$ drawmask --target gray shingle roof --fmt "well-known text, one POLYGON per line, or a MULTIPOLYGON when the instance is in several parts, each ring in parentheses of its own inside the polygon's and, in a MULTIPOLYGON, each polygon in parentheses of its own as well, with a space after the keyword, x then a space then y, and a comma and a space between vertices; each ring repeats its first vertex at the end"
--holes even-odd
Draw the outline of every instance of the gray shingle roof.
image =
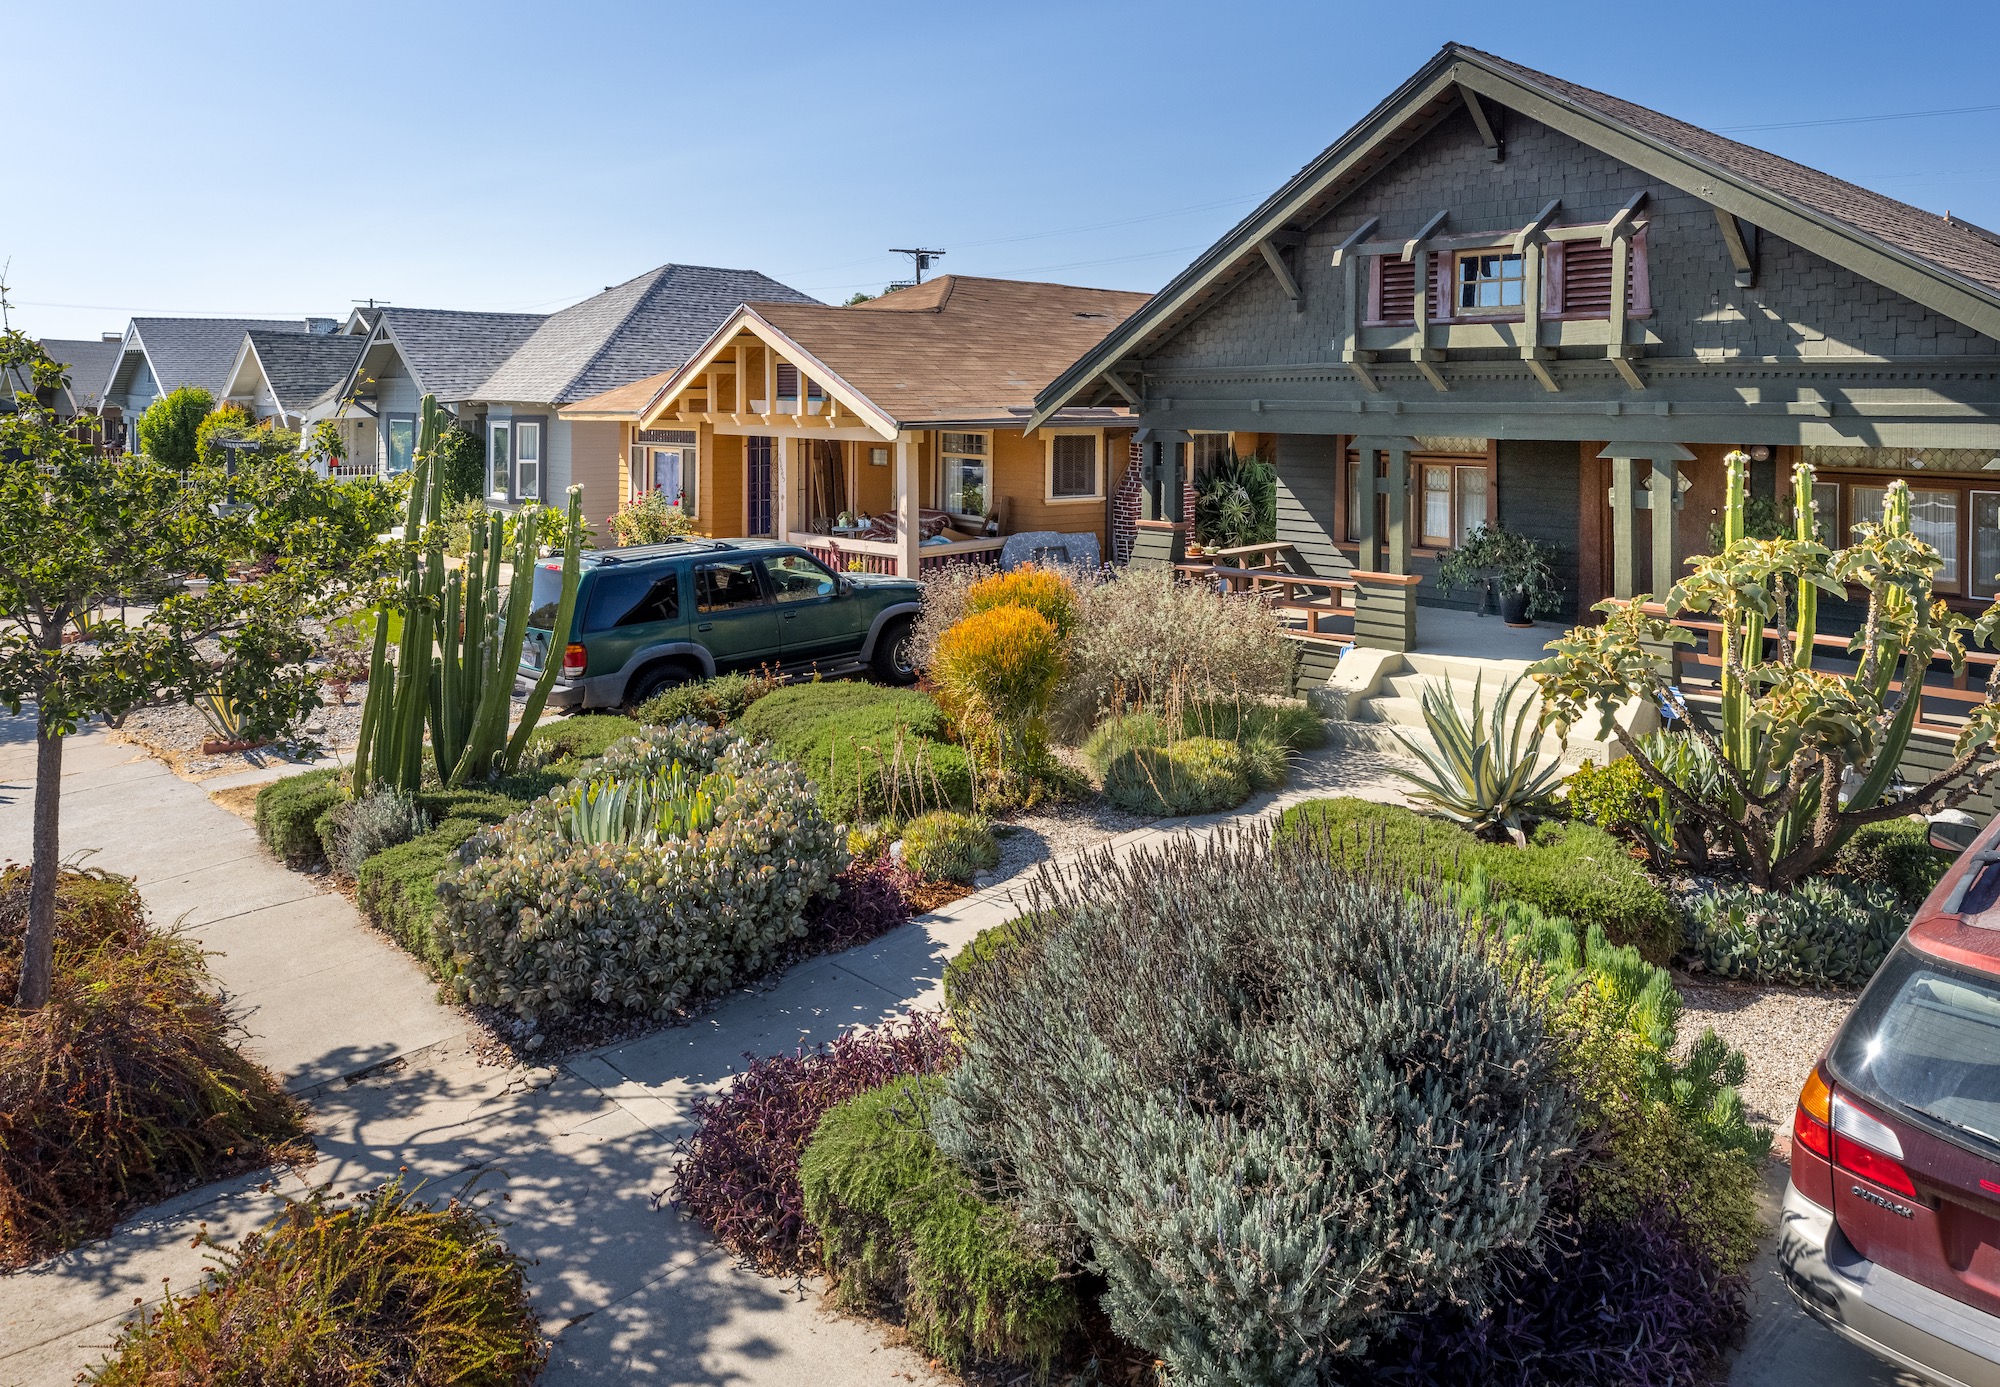
POLYGON ((383 306, 378 326, 391 336, 420 388, 448 403, 477 397, 478 387, 534 334, 547 315, 418 309, 383 306))
POLYGON ((122 350, 120 340, 80 339, 42 339, 40 344, 49 355, 63 364, 71 379, 70 394, 78 409, 94 409, 101 403, 105 386, 122 350))
POLYGON ((819 303, 815 300, 756 271, 666 264, 548 317, 531 337, 480 385, 472 399, 566 404, 682 365, 735 309, 746 302, 819 303))
POLYGON ((307 319, 274 320, 226 318, 135 318, 131 321, 163 395, 182 386, 198 386, 220 396, 246 331, 254 329, 303 335, 309 331, 307 319))
POLYGON ((1451 45, 1515 79, 1626 126, 1938 266, 1990 288, 2000 289, 2000 246, 1960 224, 1812 168, 1644 107, 1540 72, 1478 50, 1451 45))
POLYGON ((359 335, 296 334, 254 329, 247 334, 281 411, 298 415, 326 391, 345 382, 368 339, 359 335))

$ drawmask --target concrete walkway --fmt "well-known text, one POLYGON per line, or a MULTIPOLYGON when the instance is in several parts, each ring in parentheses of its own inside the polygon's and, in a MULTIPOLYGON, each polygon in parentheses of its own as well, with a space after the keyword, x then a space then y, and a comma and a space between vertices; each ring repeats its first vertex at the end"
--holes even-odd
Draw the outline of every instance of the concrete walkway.
MULTIPOLYGON (((744 990, 695 1021, 540 1070, 496 1069, 473 1059, 459 1015, 438 1004, 421 969, 367 926, 348 902, 268 858, 247 825, 139 750, 93 733, 72 740, 65 763, 64 853, 95 849, 84 863, 133 875, 158 920, 184 919, 244 1017, 247 1048, 309 1100, 320 1161, 302 1174, 222 1181, 148 1210, 105 1239, 0 1281, 0 1387, 57 1387, 98 1359, 124 1317, 157 1300, 164 1278, 183 1291, 198 1285, 205 1262, 188 1240, 200 1225, 230 1240, 268 1220, 282 1197, 325 1182, 343 1191, 372 1187, 403 1169, 443 1190, 468 1183, 506 1220, 509 1246, 537 1261, 529 1275, 553 1348, 547 1383, 642 1382, 744 1386, 936 1383, 923 1361, 875 1326, 825 1313, 811 1285, 767 1279, 741 1267, 655 1197, 668 1186, 672 1141, 688 1131, 690 1102, 739 1071, 744 1055, 777 1052, 939 1000, 943 961, 980 930, 1018 913, 1008 884, 989 889, 858 949, 809 961, 764 987, 744 990)), ((1744 1387, 1896 1382, 1796 1311, 1760 1263, 1758 1324, 1730 1379, 1744 1387)), ((0 859, 27 860, 33 757, 22 721, 0 718, 0 859)), ((1313 764, 1284 797, 1261 796, 1242 812, 1255 814, 1315 793, 1393 793, 1386 784, 1344 783, 1330 765, 1313 764)), ((1146 828, 1112 841, 1114 851, 1162 841, 1166 831, 1146 828)), ((1210 821, 1189 821, 1168 831, 1199 831, 1210 821)))

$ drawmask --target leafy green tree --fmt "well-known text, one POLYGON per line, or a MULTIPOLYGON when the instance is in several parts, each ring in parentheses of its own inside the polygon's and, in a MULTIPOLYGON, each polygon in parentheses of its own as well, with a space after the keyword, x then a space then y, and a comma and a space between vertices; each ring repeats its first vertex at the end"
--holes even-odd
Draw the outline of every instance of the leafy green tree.
POLYGON ((199 387, 180 387, 152 403, 138 418, 136 430, 141 452, 161 463, 183 468, 192 466, 198 459, 198 438, 201 425, 213 410, 213 398, 208 391, 199 387))
POLYGON ((485 483, 485 446, 477 432, 459 425, 453 425, 443 430, 440 436, 438 465, 442 470, 446 507, 466 500, 484 497, 485 483))
POLYGON ((223 441, 235 441, 248 438, 256 431, 256 418, 250 411, 241 405, 227 402, 215 407, 199 423, 196 430, 196 459, 210 465, 221 465, 225 455, 217 445, 223 441))
MULTIPOLYGON (((48 1000, 53 962, 63 741, 93 717, 118 718, 137 706, 209 698, 228 701, 252 736, 279 732, 318 705, 317 677, 305 667, 313 646, 304 623, 330 614, 382 575, 384 554, 372 528, 382 507, 319 478, 292 458, 252 459, 233 470, 175 464, 157 455, 100 457, 29 393, 17 393, 13 413, 0 416, 0 707, 34 709, 37 747, 29 921, 17 1006, 36 1008, 48 1000), (127 595, 136 595, 142 613, 91 619, 80 640, 71 632, 79 619, 127 595)), ((63 383, 63 368, 21 332, 0 331, 0 379, 13 374, 47 390, 63 383)), ((175 434, 192 446, 193 427, 175 434)))

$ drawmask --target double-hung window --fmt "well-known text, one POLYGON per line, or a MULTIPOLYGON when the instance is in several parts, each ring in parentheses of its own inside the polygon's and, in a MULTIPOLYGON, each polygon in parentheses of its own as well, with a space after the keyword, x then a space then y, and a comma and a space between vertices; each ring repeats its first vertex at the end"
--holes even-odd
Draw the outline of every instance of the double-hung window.
POLYGON ((658 492, 665 502, 693 514, 698 470, 697 432, 693 430, 642 430, 633 446, 630 461, 630 500, 636 502, 648 494, 658 492))
POLYGON ((1422 466, 1422 492, 1420 518, 1420 542, 1427 547, 1448 548, 1461 544, 1471 532, 1486 523, 1488 486, 1484 465, 1456 465, 1445 463, 1427 463, 1422 466))
POLYGON ((1100 498, 1097 434, 1057 434, 1050 437, 1048 488, 1048 500, 1083 500, 1100 498))
POLYGON ((990 434, 946 431, 941 433, 940 451, 942 466, 942 508, 966 518, 983 519, 988 509, 990 474, 990 434))
POLYGON ((541 499, 542 487, 542 429, 539 423, 517 422, 514 427, 516 499, 524 501, 537 501, 541 499))
POLYGON ((503 502, 510 499, 512 425, 507 422, 494 422, 489 427, 488 450, 488 496, 490 500, 503 502))

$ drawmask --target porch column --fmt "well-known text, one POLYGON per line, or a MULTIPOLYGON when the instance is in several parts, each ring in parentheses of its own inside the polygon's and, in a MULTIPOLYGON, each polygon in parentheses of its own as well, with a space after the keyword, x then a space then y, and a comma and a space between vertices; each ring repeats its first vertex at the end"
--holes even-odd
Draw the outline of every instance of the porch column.
POLYGON ((791 482, 794 440, 783 432, 775 434, 772 487, 773 494, 774 538, 786 540, 795 527, 793 521, 793 498, 791 482))
POLYGON ((1651 588, 1655 600, 1662 600, 1675 581, 1678 557, 1675 539, 1675 503, 1678 495, 1678 465, 1695 459, 1692 451, 1676 443, 1613 443, 1597 454, 1613 464, 1610 495, 1613 597, 1626 600, 1636 595, 1640 581, 1636 536, 1636 510, 1650 510, 1652 543, 1651 588), (1642 490, 1635 485, 1635 462, 1649 463, 1648 485, 1642 490))
POLYGON ((1355 582, 1355 641, 1360 647, 1403 652, 1416 644, 1416 598, 1420 577, 1411 573, 1410 486, 1409 456, 1416 446, 1409 437, 1361 437, 1353 440, 1358 456, 1360 554, 1352 577, 1355 582), (1386 454, 1386 477, 1376 478, 1376 454, 1386 454), (1386 496, 1387 506, 1377 508, 1376 496, 1386 496))
POLYGON ((903 429, 894 436, 895 460, 897 572, 900 576, 914 578, 919 575, 919 524, 920 490, 915 433, 903 429))
POLYGON ((1136 567, 1177 565, 1185 557, 1185 520, 1183 502, 1183 454, 1190 436, 1182 430, 1146 428, 1136 436, 1142 447, 1145 486, 1141 518, 1137 521, 1134 545, 1129 562, 1136 567))

